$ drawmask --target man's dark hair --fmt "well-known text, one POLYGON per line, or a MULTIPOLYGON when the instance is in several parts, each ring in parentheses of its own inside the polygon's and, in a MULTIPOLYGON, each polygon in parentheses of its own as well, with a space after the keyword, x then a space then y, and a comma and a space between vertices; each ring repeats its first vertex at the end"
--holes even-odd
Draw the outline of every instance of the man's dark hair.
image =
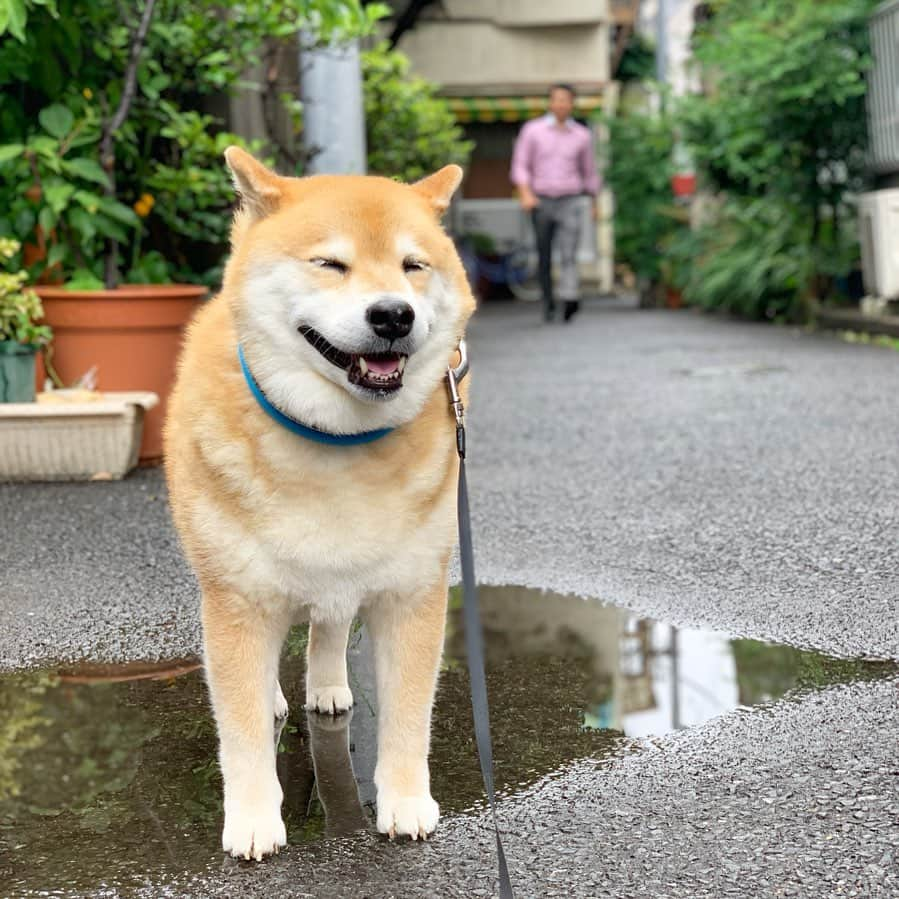
POLYGON ((573 101, 576 97, 576 90, 571 84, 565 83, 556 83, 550 86, 549 93, 550 96, 555 90, 564 90, 568 92, 573 101))

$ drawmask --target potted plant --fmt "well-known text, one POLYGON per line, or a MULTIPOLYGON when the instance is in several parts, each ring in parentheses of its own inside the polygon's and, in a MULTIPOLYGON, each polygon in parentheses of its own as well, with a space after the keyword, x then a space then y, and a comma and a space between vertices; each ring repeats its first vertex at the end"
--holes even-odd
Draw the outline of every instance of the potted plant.
POLYGON ((141 455, 143 460, 161 455, 161 425, 183 329, 209 287, 220 283, 234 196, 221 151, 229 144, 240 144, 259 155, 263 143, 228 134, 223 121, 211 113, 226 107, 230 90, 240 90, 247 71, 259 63, 266 74, 257 85, 273 104, 296 105, 275 96, 270 49, 304 29, 326 42, 333 37, 371 34, 385 7, 353 0, 309 0, 266 3, 237 0, 137 0, 133 3, 111 3, 98 0, 59 0, 25 4, 13 27, 0 16, 0 61, 0 235, 16 236, 24 246, 28 270, 43 301, 47 322, 54 327, 54 362, 63 382, 71 383, 96 366, 100 390, 153 390, 161 403, 147 418, 141 455))
POLYGON ((0 272, 0 403, 26 403, 35 400, 35 359, 37 352, 51 339, 52 331, 48 326, 39 323, 44 316, 40 299, 34 291, 25 287, 29 275, 24 270, 8 271, 9 263, 20 251, 20 243, 8 238, 0 238, 0 261, 4 270, 0 272))
MULTIPOLYGON (((20 166, 7 177, 27 186, 20 196, 19 224, 32 224, 35 239, 29 248, 32 260, 42 268, 36 289, 42 301, 46 323, 54 329, 54 365, 63 383, 73 383, 90 370, 96 370, 97 386, 105 391, 148 390, 158 394, 163 402, 146 416, 140 455, 143 461, 160 458, 165 399, 171 386, 183 328, 208 290, 203 285, 162 283, 122 284, 121 249, 135 245, 134 237, 154 201, 150 195, 141 196, 131 207, 117 194, 117 166, 122 155, 130 155, 128 146, 117 154, 117 140, 134 141, 127 119, 136 95, 138 71, 157 0, 145 0, 138 22, 122 24, 127 30, 124 72, 117 85, 105 89, 103 108, 97 109, 91 88, 82 88, 80 104, 69 97, 40 109, 37 129, 32 130, 23 144, 0 146, 0 162, 9 161, 20 166)), ((141 261, 139 251, 132 254, 132 267, 141 261)))

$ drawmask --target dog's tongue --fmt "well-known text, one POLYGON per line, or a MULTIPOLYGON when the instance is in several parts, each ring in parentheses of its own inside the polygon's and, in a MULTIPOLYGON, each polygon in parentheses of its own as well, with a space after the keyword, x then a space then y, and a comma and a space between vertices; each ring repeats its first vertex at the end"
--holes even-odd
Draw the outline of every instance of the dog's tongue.
POLYGON ((398 369, 399 357, 382 357, 376 358, 368 357, 364 357, 369 371, 382 375, 391 374, 398 369))

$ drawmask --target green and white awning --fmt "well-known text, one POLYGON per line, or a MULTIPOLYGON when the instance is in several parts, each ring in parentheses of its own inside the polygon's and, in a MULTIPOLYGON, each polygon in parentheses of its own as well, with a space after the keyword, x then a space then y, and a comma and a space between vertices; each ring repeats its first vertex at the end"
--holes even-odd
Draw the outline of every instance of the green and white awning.
MULTIPOLYGON (((535 96, 491 97, 447 97, 450 107, 459 123, 482 122, 516 122, 523 121, 536 117, 547 110, 547 99, 545 95, 535 96)), ((575 115, 580 117, 589 115, 602 108, 602 96, 594 95, 577 95, 575 102, 575 115)))

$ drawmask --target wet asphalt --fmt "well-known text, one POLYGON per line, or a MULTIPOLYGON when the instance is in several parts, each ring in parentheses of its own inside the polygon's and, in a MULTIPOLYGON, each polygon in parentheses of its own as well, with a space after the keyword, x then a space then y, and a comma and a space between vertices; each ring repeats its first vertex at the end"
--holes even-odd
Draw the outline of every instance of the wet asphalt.
MULTIPOLYGON (((790 329, 720 320, 685 312, 643 311, 617 301, 597 301, 570 325, 542 326, 532 305, 488 305, 472 326, 473 392, 469 445, 478 575, 483 582, 537 586, 611 601, 652 617, 852 656, 899 659, 899 544, 896 525, 899 353, 790 329)), ((697 728, 639 744, 604 764, 580 762, 501 802, 500 812, 518 896, 639 897, 897 896, 899 886, 899 683, 894 680, 837 687, 724 717, 697 728)), ((16 669, 64 659, 162 658, 189 655, 200 645, 194 584, 178 555, 159 471, 144 471, 119 484, 0 486, 0 667, 16 669)), ((494 857, 488 819, 471 815, 448 820, 429 844, 390 845, 369 834, 311 847, 291 847, 275 861, 254 867, 224 859, 220 872, 147 885, 147 896, 495 896, 494 857)))

